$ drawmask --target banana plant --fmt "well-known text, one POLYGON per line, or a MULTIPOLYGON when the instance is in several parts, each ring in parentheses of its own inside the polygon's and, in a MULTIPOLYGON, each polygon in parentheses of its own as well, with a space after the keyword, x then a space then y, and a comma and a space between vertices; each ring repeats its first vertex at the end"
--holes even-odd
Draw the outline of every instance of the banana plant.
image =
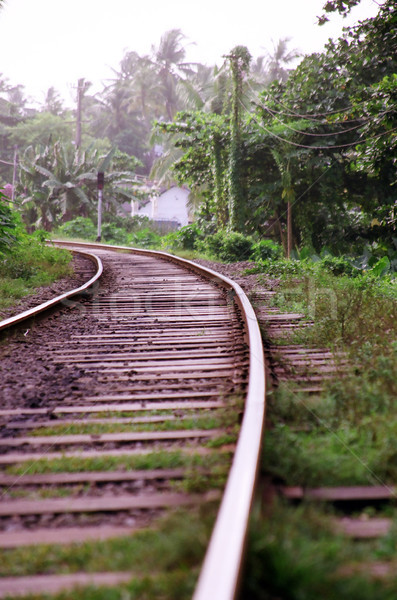
POLYGON ((71 144, 61 144, 57 142, 51 146, 27 148, 21 161, 21 181, 24 193, 23 202, 29 210, 35 209, 39 225, 50 230, 52 226, 79 216, 85 217, 95 215, 97 204, 97 174, 100 170, 106 174, 105 200, 107 209, 114 212, 124 201, 134 199, 141 184, 135 179, 134 170, 137 165, 136 159, 128 157, 132 170, 113 170, 113 165, 120 154, 113 147, 105 156, 96 148, 92 146, 85 150, 79 150, 71 144))

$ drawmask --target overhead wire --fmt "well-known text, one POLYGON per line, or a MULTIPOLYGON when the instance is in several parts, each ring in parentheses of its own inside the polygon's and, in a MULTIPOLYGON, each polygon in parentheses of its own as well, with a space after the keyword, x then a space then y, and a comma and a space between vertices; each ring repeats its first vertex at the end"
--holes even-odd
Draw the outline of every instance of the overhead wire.
MULTIPOLYGON (((344 148, 353 147, 359 144, 370 140, 377 139, 383 136, 397 131, 397 127, 391 129, 382 133, 372 136, 366 138, 358 139, 353 142, 348 143, 344 144, 319 146, 308 145, 297 143, 282 137, 268 129, 265 126, 258 122, 254 115, 250 116, 260 128, 270 135, 283 142, 293 146, 298 147, 304 148, 312 150, 321 150, 340 149, 344 148)), ((305 132, 298 131, 303 135, 305 135, 305 132)), ((241 101, 239 102, 244 106, 241 101)))
MULTIPOLYGON (((350 111, 353 109, 353 106, 342 108, 340 109, 322 113, 302 114, 294 111, 291 109, 278 99, 272 96, 272 101, 280 105, 290 112, 277 111, 276 109, 272 109, 274 113, 284 116, 291 117, 297 117, 301 119, 311 121, 322 124, 329 125, 329 121, 324 120, 328 116, 350 111), (316 118, 314 117, 322 117, 322 119, 316 118)), ((343 123, 355 122, 357 119, 348 119, 343 121, 343 123)), ((257 95, 255 91, 249 83, 248 85, 250 91, 255 95, 257 95)), ((365 101, 355 104, 355 107, 359 106, 365 103, 365 101)), ((257 102, 260 102, 259 98, 257 102)))
POLYGON ((257 105, 259 106, 269 113, 272 117, 278 121, 285 127, 296 133, 302 133, 308 136, 317 137, 333 137, 337 135, 341 135, 348 132, 358 129, 366 123, 370 121, 368 119, 353 127, 347 128, 343 130, 336 132, 336 131, 328 133, 313 133, 296 129, 285 123, 270 109, 264 105, 257 105))

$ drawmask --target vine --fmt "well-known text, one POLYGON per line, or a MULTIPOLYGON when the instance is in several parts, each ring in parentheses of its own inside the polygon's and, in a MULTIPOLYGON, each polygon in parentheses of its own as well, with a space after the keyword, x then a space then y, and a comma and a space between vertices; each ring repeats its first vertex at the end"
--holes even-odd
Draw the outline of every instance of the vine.
POLYGON ((229 59, 232 75, 233 88, 232 99, 231 134, 229 160, 228 176, 229 192, 229 229, 239 231, 243 229, 242 215, 244 203, 241 173, 242 147, 241 142, 241 112, 243 75, 249 70, 249 66, 252 58, 248 50, 245 46, 235 46, 227 57, 229 59))

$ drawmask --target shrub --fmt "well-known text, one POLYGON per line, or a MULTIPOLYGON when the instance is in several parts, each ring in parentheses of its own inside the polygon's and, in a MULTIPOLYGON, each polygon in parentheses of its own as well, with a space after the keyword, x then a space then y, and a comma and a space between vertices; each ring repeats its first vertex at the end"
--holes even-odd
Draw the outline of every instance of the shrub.
POLYGON ((134 233, 129 236, 129 245, 144 248, 156 248, 160 246, 161 241, 161 237, 156 232, 149 228, 145 228, 134 233))
POLYGON ((128 235, 126 230, 119 227, 113 223, 102 223, 102 237, 104 241, 118 245, 126 245, 128 242, 128 235))
POLYGON ((81 238, 89 240, 94 240, 97 235, 97 230, 91 219, 84 217, 76 217, 76 218, 63 224, 58 228, 57 232, 62 235, 69 237, 77 238, 81 238))
POLYGON ((189 250, 193 250, 197 241, 203 238, 203 233, 200 229, 196 224, 192 224, 180 228, 175 234, 176 238, 182 249, 189 250))
POLYGON ((233 262, 246 260, 250 258, 252 252, 253 244, 253 239, 238 232, 227 232, 222 230, 212 235, 206 237, 203 241, 195 245, 197 249, 225 262, 233 262))
POLYGON ((2 200, 6 197, 0 192, 0 254, 6 253, 17 241, 20 236, 21 230, 21 224, 19 215, 10 209, 10 207, 2 200))
POLYGON ((219 257, 226 262, 244 261, 248 259, 251 255, 253 244, 252 238, 244 236, 243 234, 236 232, 231 232, 225 235, 223 246, 219 257))
POLYGON ((220 258, 220 254, 223 246, 223 242, 225 234, 225 231, 219 231, 215 233, 207 236, 203 239, 196 242, 196 249, 200 252, 207 254, 216 258, 220 258))
POLYGON ((321 268, 337 276, 344 275, 354 276, 358 276, 361 272, 357 267, 353 266, 349 260, 343 257, 338 257, 327 255, 321 259, 319 264, 321 268))
POLYGON ((281 246, 271 240, 267 239, 264 239, 254 243, 252 247, 251 257, 256 261, 261 260, 267 260, 269 259, 276 260, 282 257, 283 251, 281 246))
POLYGON ((193 224, 182 227, 176 231, 163 236, 161 244, 162 248, 167 249, 174 249, 191 250, 195 249, 204 235, 200 228, 196 224, 193 224))
POLYGON ((128 233, 132 233, 142 229, 148 228, 150 225, 150 221, 148 217, 144 215, 124 216, 120 215, 116 215, 112 213, 105 212, 103 215, 102 222, 104 224, 110 224, 116 227, 124 230, 128 233))

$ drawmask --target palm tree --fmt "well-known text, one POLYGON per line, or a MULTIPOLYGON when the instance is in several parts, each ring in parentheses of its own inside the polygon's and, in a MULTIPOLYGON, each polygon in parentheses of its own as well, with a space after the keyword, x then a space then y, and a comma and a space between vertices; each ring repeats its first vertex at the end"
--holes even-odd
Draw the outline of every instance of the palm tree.
POLYGON ((152 49, 158 69, 158 73, 162 86, 162 93, 164 100, 167 118, 170 122, 179 108, 179 100, 177 90, 177 84, 179 80, 183 79, 182 75, 192 75, 194 71, 191 64, 183 62, 186 54, 185 50, 182 46, 181 41, 186 38, 180 29, 173 29, 166 32, 162 37, 158 48, 153 47, 152 49))
POLYGON ((63 104, 58 92, 56 91, 54 87, 50 87, 47 91, 44 104, 44 110, 56 116, 62 115, 63 111, 63 104))
POLYGON ((289 37, 278 39, 277 45, 273 41, 273 53, 267 53, 267 63, 266 65, 270 82, 276 80, 282 82, 286 81, 288 77, 288 69, 285 68, 288 65, 302 54, 296 49, 288 50, 288 45, 292 38, 289 37))

